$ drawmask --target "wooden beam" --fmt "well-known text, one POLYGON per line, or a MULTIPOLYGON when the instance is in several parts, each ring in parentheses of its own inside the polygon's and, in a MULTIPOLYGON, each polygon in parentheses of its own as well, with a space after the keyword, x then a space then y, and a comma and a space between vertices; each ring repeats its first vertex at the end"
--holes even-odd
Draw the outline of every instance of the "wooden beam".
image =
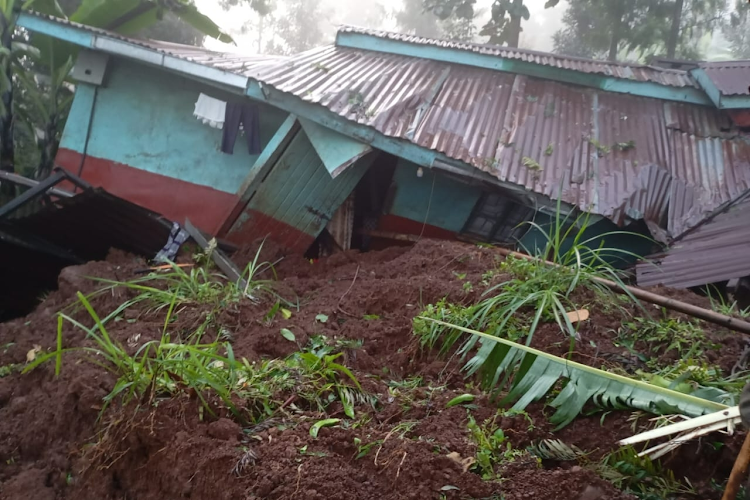
MULTIPOLYGON (((243 290, 246 288, 247 283, 242 277, 242 273, 230 259, 217 247, 210 253, 213 260, 230 281, 237 283, 243 290)), ((209 246, 209 242, 202 232, 197 228, 186 218, 184 226, 186 230, 192 238, 202 249, 206 250, 209 246)))

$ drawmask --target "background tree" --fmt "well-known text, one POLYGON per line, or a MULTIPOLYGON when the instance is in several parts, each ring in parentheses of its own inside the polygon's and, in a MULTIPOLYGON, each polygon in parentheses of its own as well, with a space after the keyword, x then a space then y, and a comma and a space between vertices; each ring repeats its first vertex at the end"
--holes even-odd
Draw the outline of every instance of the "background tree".
POLYGON ((726 0, 675 0, 667 7, 671 10, 668 31, 664 39, 664 47, 659 43, 653 52, 660 55, 664 54, 668 58, 676 58, 690 60, 703 58, 702 44, 721 25, 726 7, 726 0))
POLYGON ((430 8, 425 6, 424 0, 403 0, 402 8, 395 13, 395 18, 399 31, 423 37, 436 38, 464 41, 473 41, 477 33, 475 21, 478 14, 473 9, 462 16, 451 16, 441 19, 430 8))
POLYGON ((440 38, 443 33, 440 26, 438 17, 431 11, 425 9, 423 0, 403 0, 402 8, 395 13, 395 17, 398 28, 402 32, 422 37, 436 38, 440 38))
POLYGON ((740 59, 750 59, 750 3, 744 0, 736 0, 734 11, 730 14, 728 22, 722 28, 722 32, 724 36, 729 44, 733 57, 740 59))
POLYGON ((320 21, 325 18, 323 6, 319 0, 287 0, 279 2, 271 20, 271 27, 274 37, 266 46, 266 53, 283 55, 296 54, 322 45, 326 37, 321 27, 320 21))
MULTIPOLYGON (((493 0, 491 8, 491 19, 481 28, 479 35, 487 38, 487 43, 517 47, 522 30, 522 20, 529 20, 530 12, 523 0, 493 0)), ((441 20, 454 19, 474 19, 476 0, 424 0, 423 4, 426 9, 432 12, 441 20)), ((560 0, 546 0, 545 9, 555 6, 560 0)))
POLYGON ((553 37, 556 52, 585 57, 606 58, 613 61, 624 56, 633 56, 642 59, 655 55, 665 56, 669 58, 698 59, 702 57, 702 47, 707 39, 720 24, 726 0, 569 0, 569 7, 563 17, 563 27, 553 37))

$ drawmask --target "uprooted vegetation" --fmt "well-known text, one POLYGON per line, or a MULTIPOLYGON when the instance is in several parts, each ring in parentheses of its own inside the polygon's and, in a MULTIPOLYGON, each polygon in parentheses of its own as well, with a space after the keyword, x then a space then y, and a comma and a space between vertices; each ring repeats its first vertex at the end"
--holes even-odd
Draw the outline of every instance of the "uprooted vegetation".
POLYGON ((620 277, 580 244, 556 257, 560 264, 582 263, 557 270, 539 262, 502 257, 490 248, 424 240, 414 247, 359 255, 351 251, 313 263, 288 256, 273 269, 259 262, 279 260, 268 246, 261 260, 250 250, 244 288, 226 282, 203 262, 139 278, 131 273, 144 265, 125 255, 63 272, 60 291, 52 293, 33 315, 0 327, 0 464, 0 498, 27 498, 30 490, 42 498, 418 498, 718 498, 741 441, 720 434, 686 445, 659 461, 637 458, 634 449, 619 449, 616 440, 674 419, 673 413, 695 414, 733 401, 748 377, 740 360, 745 344, 740 336, 599 288, 593 276, 620 277), (589 319, 568 313, 588 309, 589 319))

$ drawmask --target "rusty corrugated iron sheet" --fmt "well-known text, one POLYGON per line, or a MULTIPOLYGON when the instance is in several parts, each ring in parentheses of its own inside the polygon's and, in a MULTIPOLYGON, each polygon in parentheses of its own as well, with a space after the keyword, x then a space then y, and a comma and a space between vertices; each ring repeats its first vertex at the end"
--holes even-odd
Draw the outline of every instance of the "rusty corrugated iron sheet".
POLYGON ((414 35, 388 32, 349 26, 340 27, 339 32, 350 33, 356 33, 414 44, 456 49, 497 56, 502 58, 520 60, 537 64, 587 73, 603 75, 637 81, 652 82, 675 87, 698 87, 689 74, 681 70, 676 70, 653 66, 601 61, 503 46, 463 42, 422 37, 414 35))
POLYGON ((242 73, 249 70, 255 66, 272 63, 277 63, 285 60, 286 56, 256 55, 245 55, 212 51, 205 48, 154 40, 140 40, 123 37, 127 41, 148 47, 163 53, 191 61, 200 64, 235 73, 242 73))
POLYGON ((116 248, 151 258, 166 244, 173 224, 158 214, 107 192, 99 188, 84 191, 70 198, 58 200, 54 206, 47 207, 29 216, 13 220, 2 225, 3 229, 20 237, 48 242, 55 246, 65 249, 83 261, 104 259, 111 248, 116 248))
POLYGON ((750 275, 750 197, 688 234, 671 248, 667 253, 651 257, 650 262, 641 263, 637 267, 638 284, 642 286, 663 285, 675 288, 688 288, 750 275))
POLYGON ((702 220, 705 215, 750 187, 750 140, 735 128, 723 113, 708 107, 607 92, 524 76, 410 57, 333 46, 316 49, 293 57, 282 64, 257 67, 247 75, 308 101, 318 103, 347 118, 373 127, 389 136, 403 138, 484 170, 500 179, 610 218, 619 224, 641 218, 666 228, 673 237, 702 220))
POLYGON ((172 223, 155 213, 99 189, 90 189, 69 198, 61 199, 54 204, 45 206, 34 214, 21 218, 0 221, 0 274, 5 282, 14 286, 0 287, 0 319, 4 319, 5 313, 10 317, 26 313, 38 304, 40 293, 56 289, 58 276, 64 267, 92 260, 104 260, 111 248, 117 248, 150 259, 168 242, 172 223))
POLYGON ((735 61, 717 62, 701 63, 699 67, 704 70, 706 74, 723 95, 750 95, 750 60, 745 60, 741 61, 735 61))

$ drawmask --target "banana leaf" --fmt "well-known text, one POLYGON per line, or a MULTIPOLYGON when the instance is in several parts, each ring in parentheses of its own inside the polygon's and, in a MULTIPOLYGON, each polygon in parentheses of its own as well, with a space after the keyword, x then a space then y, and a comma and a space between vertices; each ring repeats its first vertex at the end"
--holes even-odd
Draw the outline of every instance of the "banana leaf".
MULTIPOLYGON (((184 21, 205 35, 227 43, 234 43, 232 38, 207 16, 201 13, 198 8, 187 0, 164 1, 158 0, 84 0, 79 8, 69 16, 70 21, 131 36, 158 22, 166 11, 170 11, 184 21)), ((42 60, 51 62, 51 68, 56 69, 71 57, 75 60, 80 48, 71 44, 52 39, 45 35, 34 33, 30 36, 32 43, 42 51, 42 60)), ((49 15, 65 17, 56 2, 49 0, 36 0, 27 2, 31 9, 38 10, 49 15)))
POLYGON ((523 410, 531 403, 544 398, 561 379, 565 385, 550 404, 557 410, 551 418, 551 422, 561 428, 567 425, 581 413, 586 403, 591 402, 601 407, 617 409, 636 409, 659 415, 668 414, 680 414, 695 417, 728 408, 723 404, 646 383, 558 357, 530 347, 484 333, 430 318, 420 316, 420 319, 469 334, 479 338, 480 346, 477 352, 464 366, 464 370, 470 375, 478 372, 484 382, 496 394, 507 387, 508 393, 501 403, 508 404, 515 402, 513 409, 523 410), (505 377, 499 385, 500 376, 505 377))

